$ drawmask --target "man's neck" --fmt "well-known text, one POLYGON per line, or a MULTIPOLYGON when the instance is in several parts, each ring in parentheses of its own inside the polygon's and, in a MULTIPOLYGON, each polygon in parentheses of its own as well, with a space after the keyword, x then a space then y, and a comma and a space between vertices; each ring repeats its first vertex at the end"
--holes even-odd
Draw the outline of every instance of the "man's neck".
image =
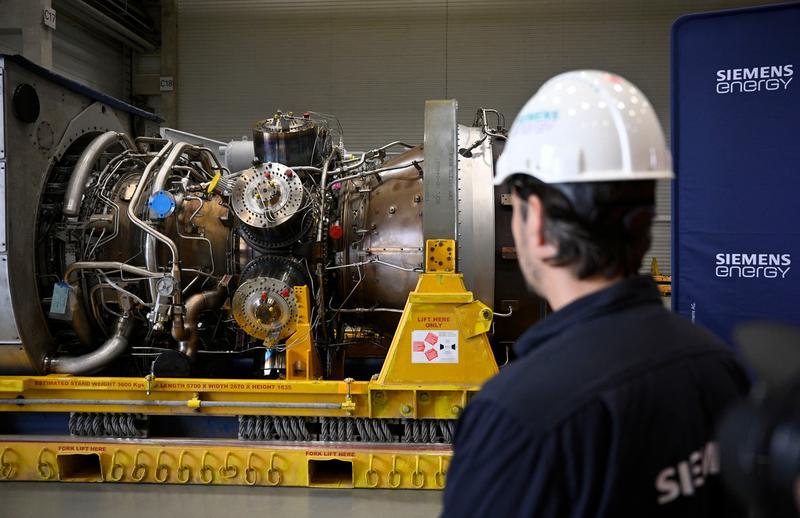
POLYGON ((622 280, 622 276, 617 276, 609 279, 601 275, 586 279, 577 279, 567 268, 553 268, 547 277, 549 282, 543 287, 542 294, 550 305, 553 311, 557 311, 575 301, 591 294, 607 288, 622 280))

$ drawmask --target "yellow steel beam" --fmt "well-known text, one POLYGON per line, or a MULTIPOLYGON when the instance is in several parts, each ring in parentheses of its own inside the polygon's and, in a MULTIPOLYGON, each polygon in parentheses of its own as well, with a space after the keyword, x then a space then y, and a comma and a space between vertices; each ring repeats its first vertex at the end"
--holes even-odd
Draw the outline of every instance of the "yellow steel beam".
POLYGON ((0 480, 33 481, 61 481, 281 486, 348 488, 365 488, 440 489, 444 487, 446 473, 453 452, 446 446, 407 446, 391 444, 354 445, 341 443, 290 445, 263 442, 250 444, 225 440, 209 441, 185 440, 84 440, 68 437, 44 438, 40 440, 11 436, 0 436, 0 480))
POLYGON ((77 377, 61 375, 43 376, 0 376, 0 412, 130 412, 150 414, 213 415, 351 416, 356 417, 453 419, 457 417, 471 395, 479 391, 479 386, 451 384, 431 385, 383 385, 376 381, 367 382, 351 381, 240 380, 220 379, 77 377))

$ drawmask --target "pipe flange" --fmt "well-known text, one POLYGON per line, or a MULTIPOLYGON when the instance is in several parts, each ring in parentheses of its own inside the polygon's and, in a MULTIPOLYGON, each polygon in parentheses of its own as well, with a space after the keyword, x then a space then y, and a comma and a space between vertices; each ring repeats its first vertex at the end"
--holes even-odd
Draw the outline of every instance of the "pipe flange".
POLYGON ((274 341, 290 336, 295 331, 298 317, 297 304, 293 288, 280 280, 270 277, 256 277, 243 282, 234 294, 232 304, 234 318, 241 329, 249 335, 261 340, 274 341))
POLYGON ((231 196, 231 203, 234 212, 243 223, 256 228, 274 228, 284 223, 293 217, 303 206, 304 194, 301 178, 289 168, 273 162, 249 169, 240 175, 235 184, 231 196))

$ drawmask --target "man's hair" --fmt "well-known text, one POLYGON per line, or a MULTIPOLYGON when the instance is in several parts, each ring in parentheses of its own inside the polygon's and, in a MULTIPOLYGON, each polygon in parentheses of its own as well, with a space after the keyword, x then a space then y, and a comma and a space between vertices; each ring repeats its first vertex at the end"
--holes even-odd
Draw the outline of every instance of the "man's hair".
POLYGON ((534 194, 541 200, 543 208, 543 231, 545 239, 557 247, 557 254, 545 261, 553 265, 570 267, 579 279, 583 279, 600 275, 610 278, 620 275, 627 277, 636 275, 641 267, 642 260, 651 243, 651 226, 654 213, 655 197, 655 181, 632 181, 569 183, 549 185, 525 175, 516 175, 512 180, 513 187, 524 201, 522 217, 527 219, 527 198, 534 194))

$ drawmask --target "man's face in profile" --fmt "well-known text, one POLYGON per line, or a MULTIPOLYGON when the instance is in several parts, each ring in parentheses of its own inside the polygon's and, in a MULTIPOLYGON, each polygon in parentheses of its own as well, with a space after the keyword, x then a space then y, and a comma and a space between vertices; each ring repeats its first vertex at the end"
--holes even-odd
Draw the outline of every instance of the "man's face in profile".
POLYGON ((536 197, 536 203, 531 204, 528 200, 521 198, 514 189, 512 195, 512 218, 511 227, 517 254, 518 263, 529 289, 541 296, 541 293, 537 286, 540 278, 540 268, 536 255, 532 249, 538 238, 537 234, 540 223, 541 215, 536 213, 541 206, 536 197))

